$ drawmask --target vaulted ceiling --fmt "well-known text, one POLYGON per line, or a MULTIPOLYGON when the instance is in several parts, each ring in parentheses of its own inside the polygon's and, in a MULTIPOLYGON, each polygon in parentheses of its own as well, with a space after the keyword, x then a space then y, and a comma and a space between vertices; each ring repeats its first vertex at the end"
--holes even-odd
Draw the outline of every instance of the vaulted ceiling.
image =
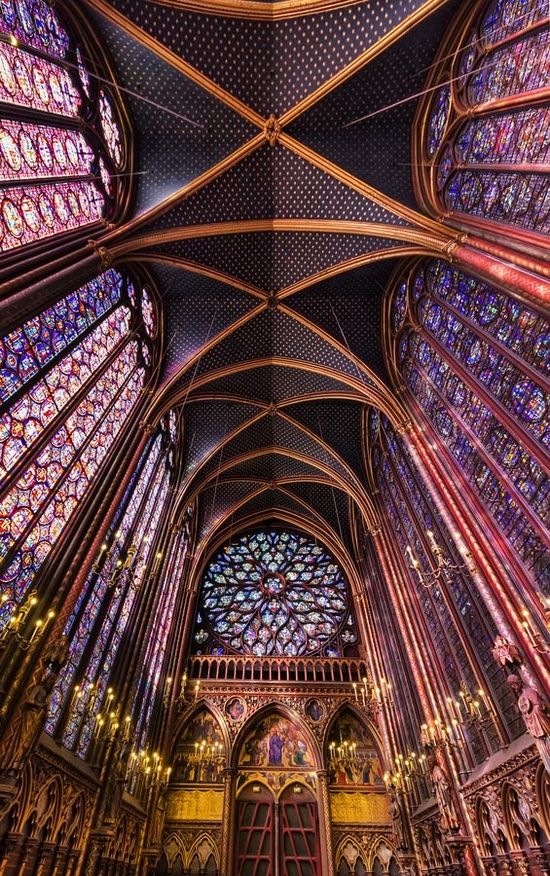
POLYGON ((363 456, 364 411, 370 404, 378 407, 398 424, 406 415, 389 387, 382 351, 381 298, 391 272, 410 255, 442 253, 454 234, 418 211, 411 181, 411 131, 419 97, 443 36, 461 0, 272 0, 87 0, 88 10, 112 55, 133 119, 138 161, 135 214, 124 227, 109 232, 105 241, 117 261, 146 263, 155 275, 164 304, 167 348, 161 387, 151 406, 152 417, 174 404, 184 405, 185 469, 179 507, 196 501, 198 542, 205 552, 227 535, 259 520, 301 524, 349 552, 354 518, 359 513, 373 526, 376 516, 366 483, 363 456))

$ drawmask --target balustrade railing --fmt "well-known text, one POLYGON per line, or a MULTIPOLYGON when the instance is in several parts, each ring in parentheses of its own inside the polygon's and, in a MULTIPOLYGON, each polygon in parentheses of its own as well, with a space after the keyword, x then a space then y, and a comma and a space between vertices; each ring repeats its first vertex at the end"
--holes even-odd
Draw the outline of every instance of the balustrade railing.
POLYGON ((272 657, 253 658, 205 655, 191 657, 189 665, 189 678, 193 680, 204 680, 229 682, 233 681, 240 682, 246 681, 279 683, 284 682, 315 682, 325 684, 360 684, 368 676, 367 663, 358 659, 341 659, 337 658, 323 659, 272 657))

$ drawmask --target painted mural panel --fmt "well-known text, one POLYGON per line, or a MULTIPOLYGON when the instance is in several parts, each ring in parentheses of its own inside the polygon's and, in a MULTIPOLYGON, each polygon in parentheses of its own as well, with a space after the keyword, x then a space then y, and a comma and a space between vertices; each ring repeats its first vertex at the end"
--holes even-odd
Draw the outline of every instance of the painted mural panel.
POLYGON ((375 745, 367 730, 359 720, 350 712, 344 712, 336 721, 329 735, 328 748, 328 760, 329 780, 332 785, 347 786, 378 786, 385 789, 382 765, 375 745))
POLYGON ((270 768, 311 768, 314 763, 314 758, 300 726, 280 715, 274 714, 261 719, 251 732, 246 737, 242 746, 239 758, 239 767, 270 768))
POLYGON ((210 712, 205 709, 197 713, 186 726, 180 738, 175 753, 173 768, 173 781, 188 783, 215 784, 222 782, 222 774, 225 764, 225 748, 224 741, 219 724, 210 712))

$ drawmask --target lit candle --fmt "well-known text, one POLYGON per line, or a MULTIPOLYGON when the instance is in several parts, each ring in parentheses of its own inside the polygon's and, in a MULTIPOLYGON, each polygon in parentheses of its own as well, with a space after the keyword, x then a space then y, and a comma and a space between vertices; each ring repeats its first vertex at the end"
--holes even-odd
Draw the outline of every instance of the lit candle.
POLYGON ((429 530, 427 530, 427 535, 430 542, 431 547, 433 551, 437 550, 438 548, 437 542, 436 542, 433 531, 429 530))
POLYGON ((352 686, 353 686, 355 702, 358 702, 357 685, 356 681, 355 683, 354 681, 352 686))

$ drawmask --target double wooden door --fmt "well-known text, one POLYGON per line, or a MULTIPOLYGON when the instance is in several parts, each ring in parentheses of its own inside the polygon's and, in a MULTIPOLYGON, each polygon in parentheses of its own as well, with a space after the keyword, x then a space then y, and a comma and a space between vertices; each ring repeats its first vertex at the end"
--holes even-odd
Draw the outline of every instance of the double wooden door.
POLYGON ((237 807, 235 860, 235 873, 239 876, 321 876, 319 845, 319 824, 317 803, 311 791, 303 785, 288 786, 277 801, 264 785, 249 785, 238 798, 237 807))

